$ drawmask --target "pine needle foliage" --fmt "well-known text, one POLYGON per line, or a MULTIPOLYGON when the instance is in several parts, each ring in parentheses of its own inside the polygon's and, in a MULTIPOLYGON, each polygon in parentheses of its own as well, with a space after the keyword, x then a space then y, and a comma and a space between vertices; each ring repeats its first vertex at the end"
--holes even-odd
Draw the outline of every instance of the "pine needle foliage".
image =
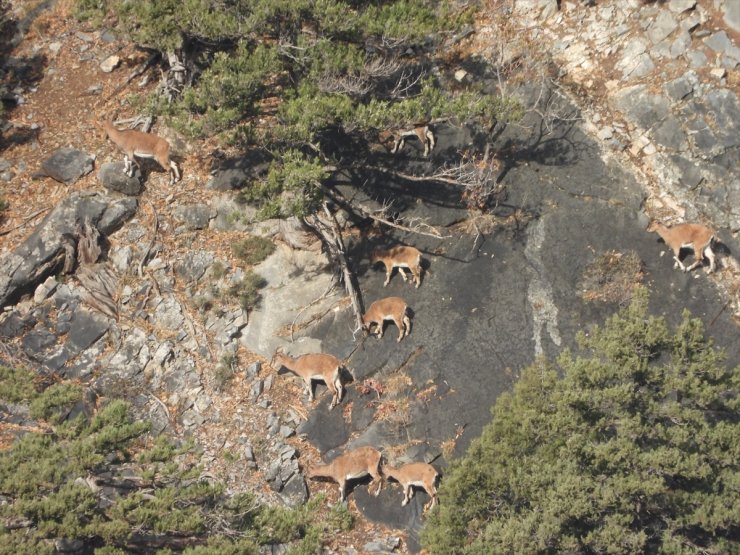
POLYGON ((77 17, 97 19, 102 11, 118 22, 118 28, 140 46, 167 54, 177 54, 185 69, 184 82, 135 102, 141 110, 167 117, 171 125, 191 138, 220 137, 231 146, 268 151, 275 162, 268 176, 253 177, 244 198, 259 208, 259 218, 302 216, 315 212, 335 176, 342 175, 344 159, 336 155, 336 144, 378 143, 379 134, 435 120, 489 127, 498 122, 517 121, 523 113, 519 102, 482 89, 477 80, 462 84, 451 77, 463 61, 456 58, 449 61, 451 38, 474 20, 475 3, 428 2, 424 0, 359 1, 353 0, 161 0, 75 0, 77 17))
POLYGON ((426 523, 422 541, 432 553, 605 553, 616 554, 661 553, 739 553, 740 437, 737 390, 740 368, 728 368, 723 355, 704 334, 702 323, 685 312, 681 323, 671 332, 663 318, 648 315, 646 290, 638 288, 631 305, 577 340, 583 352, 579 357, 565 351, 554 363, 542 359, 524 371, 512 393, 500 396, 492 410, 493 419, 463 458, 453 462, 440 488, 440 503, 426 523))
MULTIPOLYGON (((28 431, 0 452, 0 554, 40 554, 67 551, 113 555, 135 552, 184 553, 203 555, 230 554, 258 554, 260 545, 279 542, 291 544, 296 553, 315 553, 326 539, 317 512, 318 500, 297 509, 264 507, 249 493, 227 495, 221 483, 199 479, 202 468, 192 464, 192 444, 178 444, 164 436, 145 443, 149 423, 134 420, 127 403, 117 400, 109 403, 88 420, 82 416, 70 421, 39 422, 40 431, 28 431)), ((0 402, 32 404, 42 399, 44 407, 60 407, 59 400, 69 401, 70 384, 60 383, 39 392, 29 371, 0 367, 0 402)))

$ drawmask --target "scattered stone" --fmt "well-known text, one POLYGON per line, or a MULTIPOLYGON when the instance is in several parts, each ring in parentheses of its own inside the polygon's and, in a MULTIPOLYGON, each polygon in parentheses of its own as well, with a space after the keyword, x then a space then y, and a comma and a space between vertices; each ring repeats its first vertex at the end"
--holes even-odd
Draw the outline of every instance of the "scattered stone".
POLYGON ((694 50, 689 50, 686 54, 690 67, 695 69, 705 67, 708 61, 706 55, 702 51, 694 50))
POLYGON ((105 73, 110 73, 117 68, 120 63, 120 56, 112 55, 105 59, 100 65, 100 69, 105 73))
POLYGON ((98 177, 100 181, 106 189, 131 196, 139 195, 143 191, 143 186, 138 169, 134 170, 134 175, 130 177, 125 173, 125 167, 123 162, 104 163, 99 170, 98 177))
POLYGON ((280 434, 283 438, 287 438, 290 437, 295 434, 295 430, 291 427, 286 425, 282 425, 279 430, 280 434))
POLYGON ((677 13, 681 13, 693 9, 696 5, 696 0, 669 0, 668 7, 672 12, 677 13))
POLYGON ((182 413, 181 420, 182 425, 188 428, 193 428, 202 425, 205 421, 204 417, 191 408, 182 413))
POLYGON ((53 152, 49 157, 42 161, 41 166, 41 170, 43 174, 65 184, 70 185, 74 183, 81 177, 92 171, 94 160, 92 156, 71 147, 62 147, 53 152))
POLYGON ((734 46, 732 42, 725 31, 720 31, 713 34, 703 41, 710 48, 716 52, 723 53, 733 58, 737 61, 740 61, 740 48, 734 46))
POLYGON ((400 538, 396 537, 391 537, 386 539, 379 539, 366 543, 363 548, 365 552, 370 553, 390 554, 391 553, 400 546, 400 538))
POLYGON ((261 361, 254 361, 248 365, 245 371, 246 378, 250 380, 256 378, 259 374, 261 370, 261 361))
POLYGON ((682 31, 678 36, 671 44, 668 51, 669 56, 674 59, 678 58, 684 55, 691 44, 691 38, 690 34, 686 31, 682 31))
POLYGON ((455 80, 461 83, 464 82, 468 75, 467 71, 463 69, 458 69, 460 70, 455 71, 454 76, 455 80))
POLYGON ((174 268, 175 273, 190 282, 195 282, 201 279, 208 269, 213 264, 214 258, 213 253, 204 250, 200 250, 195 252, 188 252, 182 259, 178 259, 175 263, 174 268))
POLYGON ((710 72, 711 75, 719 80, 725 78, 726 74, 726 70, 723 68, 713 68, 710 72))
POLYGON ((23 350, 28 357, 37 361, 44 361, 47 355, 49 347, 56 344, 57 339, 56 335, 43 328, 34 330, 24 335, 21 344, 23 350))
POLYGON ((740 3, 733 0, 726 0, 724 3, 724 12, 723 21, 736 32, 740 32, 740 3))
POLYGON ((56 41, 49 44, 49 49, 52 53, 56 54, 61 50, 62 44, 61 42, 56 41))
POLYGON ((291 507, 299 507, 306 503, 308 499, 308 489, 304 480, 300 474, 296 473, 285 483, 279 493, 280 496, 287 505, 291 507))
POLYGON ((647 47, 647 43, 641 39, 637 39, 629 41, 623 52, 622 57, 616 66, 622 73, 623 79, 632 78, 639 78, 645 76, 654 69, 654 65, 649 55, 646 51, 647 47))
POLYGON ((607 140, 612 138, 613 134, 613 128, 609 127, 603 127, 597 134, 598 138, 601 140, 607 140))
POLYGON ((110 252, 108 258, 116 269, 123 274, 127 273, 132 263, 133 257, 133 251, 131 246, 126 245, 122 247, 114 249, 110 252))
POLYGON ((86 89, 85 94, 92 96, 100 95, 101 94, 103 89, 102 84, 94 84, 96 85, 92 85, 86 89))
POLYGON ((174 298, 170 296, 166 296, 157 305, 152 314, 154 323, 165 329, 172 330, 180 330, 184 322, 184 317, 182 313, 182 309, 178 301, 174 298))
POLYGON ((94 41, 94 39, 93 35, 81 31, 77 31, 76 33, 75 31, 75 36, 82 41, 85 42, 89 43, 94 41))
POLYGON ((216 215, 214 210, 206 204, 199 203, 199 204, 180 206, 175 210, 174 214, 177 219, 184 223, 187 228, 191 230, 197 230, 206 228, 210 220, 216 215))
POLYGON ((222 231, 243 231, 247 230, 248 226, 255 221, 257 210, 255 207, 238 201, 233 195, 228 194, 212 200, 212 206, 216 213, 216 217, 211 220, 209 225, 211 229, 222 231))
POLYGON ((664 40, 678 27, 678 23, 669 11, 662 10, 648 30, 647 34, 651 41, 656 44, 664 40))
POLYGON ((113 201, 104 195, 75 193, 55 207, 29 237, 14 250, 0 259, 0 308, 15 300, 25 291, 31 290, 53 273, 59 264, 60 258, 66 252, 67 236, 74 236, 76 227, 86 221, 97 222, 97 228, 102 235, 110 234, 132 216, 136 208, 136 202, 132 199, 113 201))
POLYGON ((685 31, 690 32, 694 31, 702 22, 701 18, 697 13, 693 12, 682 20, 680 24, 681 29, 685 31))
POLYGON ((41 284, 36 288, 34 295, 34 302, 40 303, 53 294, 57 287, 58 283, 56 279, 52 276, 50 276, 41 284))
POLYGON ((212 404, 212 400, 205 392, 200 392, 196 398, 194 404, 195 409, 202 413, 206 411, 212 404))
POLYGON ((100 38, 102 41, 107 43, 111 43, 116 42, 117 38, 115 34, 112 30, 106 30, 102 32, 101 31, 100 38))
POLYGON ((256 399, 262 394, 264 385, 261 379, 255 380, 250 389, 250 399, 256 399))
POLYGON ((684 75, 678 78, 668 82, 664 85, 664 89, 667 95, 674 101, 679 101, 684 99, 691 94, 694 90, 692 82, 697 76, 692 72, 684 75))

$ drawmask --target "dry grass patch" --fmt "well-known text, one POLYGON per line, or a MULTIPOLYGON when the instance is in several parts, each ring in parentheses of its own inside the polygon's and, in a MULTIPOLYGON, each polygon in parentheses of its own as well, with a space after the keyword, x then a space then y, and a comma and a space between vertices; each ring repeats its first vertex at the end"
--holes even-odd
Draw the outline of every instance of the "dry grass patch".
POLYGON ((589 264, 584 272, 581 287, 581 296, 585 302, 591 302, 598 301, 614 303, 625 307, 631 300, 634 289, 642 282, 644 275, 642 269, 642 262, 637 253, 631 250, 624 253, 611 250, 605 252, 598 256, 589 264))

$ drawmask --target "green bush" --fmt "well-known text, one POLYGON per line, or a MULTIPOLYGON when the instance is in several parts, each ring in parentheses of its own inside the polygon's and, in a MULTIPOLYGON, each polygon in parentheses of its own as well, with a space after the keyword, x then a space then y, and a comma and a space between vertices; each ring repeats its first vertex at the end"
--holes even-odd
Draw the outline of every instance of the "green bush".
POLYGON ((80 386, 70 383, 61 383, 52 385, 32 401, 30 407, 30 413, 33 418, 42 419, 47 419, 57 423, 75 403, 82 399, 82 390, 80 386))
POLYGON ((252 237, 232 243, 231 247, 234 254, 245 263, 251 265, 255 265, 260 263, 275 251, 275 245, 270 239, 259 236, 252 236, 252 237))
POLYGON ((230 286, 226 292, 227 295, 237 298, 241 307, 246 311, 253 309, 257 304, 261 297, 259 290, 266 286, 267 282, 263 277, 250 270, 246 272, 242 280, 230 286))
POLYGON ((285 152, 281 160, 272 163, 265 179, 242 191, 242 197, 248 201, 260 203, 260 207, 257 216, 260 220, 275 217, 301 216, 314 210, 320 204, 321 196, 321 184, 328 176, 328 172, 318 160, 310 159, 299 151, 292 150, 285 152))
POLYGON ((701 322, 685 315, 673 334, 663 318, 647 315, 647 292, 638 289, 631 305, 578 339, 583 355, 576 358, 565 351, 554 364, 543 360, 524 370, 512 393, 501 395, 492 410, 493 419, 462 459, 452 462, 440 487, 440 503, 430 515, 423 533, 423 544, 433 553, 485 554, 490 553, 736 553, 738 532, 740 436, 737 390, 740 368, 727 368, 724 357, 704 335, 701 322))
POLYGON ((378 2, 335 0, 255 0, 250 2, 115 0, 76 0, 75 8, 78 14, 109 12, 139 45, 166 53, 185 53, 188 85, 181 91, 159 91, 144 98, 129 99, 133 108, 146 114, 166 116, 173 127, 189 137, 219 136, 227 144, 268 150, 275 162, 266 178, 256 180, 243 191, 243 197, 259 206, 258 218, 304 216, 317 210, 333 177, 343 170, 327 139, 338 134, 366 137, 428 119, 449 119, 458 124, 470 123, 490 127, 493 122, 514 120, 521 116, 521 107, 516 101, 487 94, 476 84, 468 85, 438 77, 422 79, 430 67, 446 64, 443 40, 474 20, 474 3, 427 2, 423 0, 393 0, 378 2))
POLYGON ((0 365, 0 400, 12 403, 30 402, 39 395, 34 385, 33 375, 25 369, 13 368, 0 365))
MULTIPOLYGON (((197 480, 203 469, 192 465, 192 444, 179 445, 162 435, 144 450, 141 443, 150 424, 132 420, 127 403, 112 401, 87 422, 82 419, 47 428, 40 432, 30 431, 0 452, 0 490, 3 502, 0 506, 0 554, 24 554, 53 553, 55 540, 81 540, 84 546, 79 552, 113 555, 134 551, 181 552, 183 543, 193 544, 183 552, 195 555, 258 554, 260 545, 275 542, 294 542, 295 553, 315 553, 324 540, 317 512, 319 498, 298 509, 276 508, 260 505, 250 493, 227 495, 222 484, 197 480)), ((0 383, 31 383, 19 375, 22 371, 1 369, 0 383)), ((63 383, 49 393, 49 399, 69 399, 63 383)), ((21 391, 15 398, 25 400, 24 387, 6 390, 21 391)), ((47 402, 44 406, 58 406, 57 402, 47 402)))
POLYGON ((222 356, 221 360, 215 368, 214 378, 216 389, 220 391, 233 377, 238 366, 238 356, 234 353, 228 353, 222 356))

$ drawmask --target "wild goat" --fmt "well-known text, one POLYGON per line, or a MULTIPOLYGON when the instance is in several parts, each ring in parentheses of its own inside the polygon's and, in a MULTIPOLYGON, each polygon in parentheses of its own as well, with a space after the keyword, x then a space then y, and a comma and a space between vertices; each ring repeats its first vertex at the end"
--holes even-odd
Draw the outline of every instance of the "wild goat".
POLYGON ((133 162, 141 171, 141 167, 136 158, 154 158, 162 168, 169 172, 170 186, 180 179, 180 174, 176 164, 170 158, 170 146, 167 140, 154 134, 144 133, 134 129, 119 130, 109 120, 102 123, 105 137, 110 139, 124 155, 125 172, 129 177, 133 176, 133 162))
POLYGON ((404 146, 407 138, 416 137, 424 147, 424 152, 423 156, 427 157, 429 153, 433 150, 436 144, 435 136, 427 124, 412 129, 398 132, 393 146, 390 152, 394 154, 400 151, 404 146))
POLYGON ((709 259, 710 267, 707 273, 713 272, 715 268, 715 254, 712 250, 712 244, 715 239, 714 231, 703 225, 690 223, 678 224, 668 227, 656 221, 652 221, 647 227, 647 231, 657 233, 674 253, 674 268, 679 267, 685 272, 689 272, 703 263, 704 254, 709 259), (695 262, 687 268, 679 258, 681 248, 690 248, 694 251, 695 262))
POLYGON ((409 246, 397 246, 385 250, 377 249, 372 253, 371 260, 371 264, 374 265, 378 262, 383 262, 386 269, 386 279, 384 283, 384 287, 388 285, 394 268, 398 268, 405 283, 408 279, 404 270, 407 269, 411 272, 416 289, 420 286, 422 269, 421 263, 422 259, 421 252, 416 248, 409 246))
POLYGON ((314 401, 313 380, 323 381, 333 395, 329 410, 333 409, 341 400, 343 392, 343 385, 341 379, 341 370, 344 364, 333 355, 317 353, 305 354, 295 358, 277 351, 273 355, 270 365, 278 371, 283 366, 302 378, 308 391, 310 401, 314 401))
POLYGON ((344 502, 346 495, 346 486, 348 480, 361 478, 368 475, 372 477, 371 483, 368 487, 369 492, 373 482, 378 481, 378 488, 374 495, 378 495, 382 487, 382 477, 379 470, 382 455, 377 449, 368 446, 355 449, 337 457, 331 463, 309 466, 305 474, 307 478, 322 477, 330 478, 339 484, 340 502, 344 502))
POLYGON ((362 329, 371 334, 373 326, 378 327, 376 332, 378 339, 382 338, 384 331, 384 323, 387 319, 393 321, 399 330, 399 336, 397 340, 399 342, 410 333, 411 327, 411 323, 408 314, 408 305, 401 297, 389 297, 373 302, 362 317, 362 329))
POLYGON ((387 477, 395 480, 400 483, 403 489, 404 497, 401 506, 405 506, 414 495, 414 486, 423 488, 431 498, 429 506, 430 510, 436 502, 437 494, 435 483, 439 475, 436 469, 429 464, 419 462, 417 463, 410 463, 395 467, 388 465, 383 465, 381 469, 382 474, 387 477))

